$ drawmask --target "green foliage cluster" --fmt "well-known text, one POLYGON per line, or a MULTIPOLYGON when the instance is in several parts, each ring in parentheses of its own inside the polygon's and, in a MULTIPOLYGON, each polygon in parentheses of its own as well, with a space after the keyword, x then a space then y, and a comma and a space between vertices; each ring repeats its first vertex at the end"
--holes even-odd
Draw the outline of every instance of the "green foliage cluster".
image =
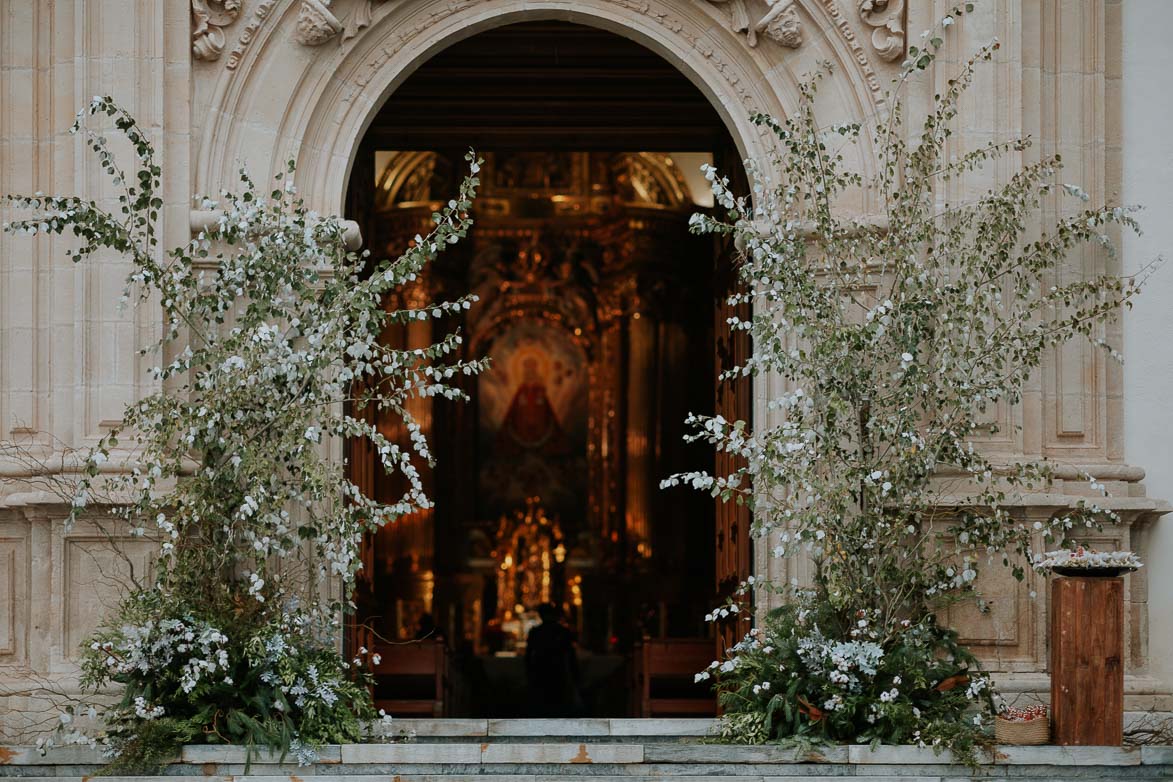
POLYGON ((143 590, 124 601, 119 614, 93 636, 82 662, 82 686, 99 692, 119 684, 120 700, 104 709, 105 740, 114 758, 112 770, 148 770, 172 760, 182 744, 219 743, 269 748, 290 752, 298 762, 312 762, 316 746, 358 741, 368 734, 368 726, 379 719, 367 694, 366 677, 342 661, 331 638, 321 636, 303 615, 266 616, 253 602, 221 607, 193 606, 165 598, 156 590, 143 590))
MULTIPOLYGON (((1048 460, 1004 458, 986 446, 1006 410, 1021 402, 1031 377, 1066 342, 1083 339, 1117 359, 1106 328, 1139 291, 1142 279, 1121 277, 1112 266, 1115 236, 1138 227, 1131 208, 1095 203, 1076 185, 1061 183, 1061 158, 1033 153, 1031 138, 1014 138, 975 145, 957 133, 967 90, 999 47, 995 40, 960 65, 931 97, 924 119, 909 121, 902 91, 912 79, 939 80, 943 37, 930 32, 910 53, 881 117, 871 121, 820 124, 818 86, 827 65, 801 86, 800 99, 786 118, 754 117, 777 141, 773 158, 748 162, 754 194, 745 198, 709 167, 717 211, 693 217, 693 231, 727 238, 738 251, 741 290, 729 299, 732 330, 746 333, 754 347, 747 361, 724 372, 725 379, 752 375, 772 392, 753 422, 695 415, 693 439, 711 444, 735 468, 725 474, 681 473, 663 483, 688 486, 752 507, 753 532, 775 557, 809 562, 809 595, 771 618, 761 638, 751 635, 713 668, 727 707, 726 736, 750 740, 816 734, 841 740, 939 743, 969 757, 978 742, 972 700, 932 691, 955 673, 979 682, 973 663, 936 619, 952 602, 981 600, 977 578, 984 567, 1001 565, 1021 581, 1049 542, 1065 542, 1113 517, 1109 504, 1092 497, 1047 520, 1025 521, 1022 496, 1047 490, 1056 466, 1048 460), (812 643, 871 655, 877 671, 845 692, 801 654, 812 643), (887 684, 897 675, 906 684, 894 696, 887 684), (850 160, 874 162, 865 175, 850 160)), ((791 596, 793 586, 751 579, 707 618, 716 622, 745 611, 744 594, 791 596)), ((941 31, 960 21, 969 4, 952 9, 941 21, 941 31)), ((1088 474, 1091 489, 1104 494, 1104 487, 1088 474)))
POLYGON ((151 370, 157 390, 127 407, 121 424, 101 439, 77 466, 68 525, 82 520, 108 533, 115 546, 125 533, 159 543, 150 578, 132 582, 117 612, 83 650, 84 684, 98 693, 121 684, 121 700, 99 711, 106 730, 99 736, 121 769, 146 769, 170 757, 186 742, 228 742, 272 748, 310 763, 319 744, 359 740, 375 715, 364 675, 366 649, 347 661, 336 650, 343 614, 353 585, 363 536, 429 504, 418 470, 432 461, 426 438, 407 409, 413 397, 465 398, 453 379, 479 373, 488 360, 459 361, 460 335, 451 331, 429 346, 409 350, 386 346, 379 338, 388 325, 444 318, 470 308, 472 297, 395 311, 383 307, 387 292, 413 281, 439 252, 467 234, 480 161, 469 153, 470 173, 454 198, 433 215, 434 228, 399 257, 374 259, 347 249, 342 220, 315 214, 297 194, 292 162, 267 192, 241 171, 241 189, 201 203, 219 219, 185 244, 164 252, 158 243, 161 173, 147 134, 109 98, 96 97, 75 123, 117 189, 116 208, 78 198, 35 195, 8 199, 33 214, 4 228, 31 235, 72 233, 81 243, 69 256, 77 262, 105 249, 129 262, 124 302, 135 301, 161 323, 160 339, 142 352, 160 362, 151 370), (405 488, 399 499, 387 505, 364 495, 341 470, 330 449, 346 438, 366 438, 379 465, 405 488), (82 123, 87 114, 107 118, 130 145, 134 169, 126 174, 105 136, 82 123), (404 442, 390 442, 377 430, 370 408, 403 421, 404 442))
POLYGON ((931 615, 916 623, 906 622, 881 645, 875 642, 879 635, 862 614, 847 626, 841 613, 813 592, 800 591, 785 605, 769 613, 764 623, 736 645, 725 663, 716 662, 698 678, 718 677, 719 700, 726 715, 719 728, 723 739, 752 744, 781 740, 797 744, 825 742, 907 744, 950 748, 960 760, 973 762, 980 750, 992 742, 985 731, 993 706, 988 681, 970 652, 959 644, 955 631, 939 626, 931 615))

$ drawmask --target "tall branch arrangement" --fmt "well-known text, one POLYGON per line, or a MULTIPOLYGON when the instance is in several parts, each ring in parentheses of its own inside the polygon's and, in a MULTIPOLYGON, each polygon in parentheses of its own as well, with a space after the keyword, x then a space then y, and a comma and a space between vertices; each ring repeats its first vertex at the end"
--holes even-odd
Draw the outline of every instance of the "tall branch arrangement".
POLYGON ((387 324, 444 317, 470 307, 471 296, 414 310, 386 311, 384 294, 411 281, 445 247, 467 235, 479 161, 470 153, 471 172, 454 199, 433 216, 434 228, 397 259, 375 261, 346 250, 340 219, 313 214, 295 194, 292 163, 268 192, 241 172, 241 191, 202 204, 221 213, 220 221, 182 246, 163 253, 159 247, 160 177, 152 145, 134 119, 107 98, 96 97, 75 124, 120 192, 112 213, 93 201, 70 197, 9 197, 10 204, 36 213, 5 228, 30 235, 72 232, 82 243, 70 257, 78 262, 100 249, 116 250, 132 263, 124 297, 162 319, 162 337, 143 352, 160 359, 152 374, 162 390, 128 406, 122 423, 88 452, 67 523, 112 511, 134 535, 161 539, 152 582, 133 590, 83 651, 83 684, 98 690, 114 682, 124 686, 122 700, 102 713, 111 750, 128 766, 148 766, 164 760, 179 744, 204 741, 267 745, 294 751, 302 762, 313 758, 313 745, 355 740, 363 734, 363 721, 375 717, 360 670, 365 660, 345 661, 335 649, 342 601, 329 601, 327 582, 335 578, 349 595, 363 535, 428 504, 417 469, 432 460, 426 440, 406 408, 413 396, 463 397, 450 379, 482 371, 485 362, 456 360, 461 337, 453 332, 423 350, 395 349, 379 342, 387 324), (328 440, 367 438, 385 472, 401 474, 406 491, 388 506, 363 495, 329 455, 328 440), (84 126, 85 114, 108 116, 134 149, 134 171, 123 172, 103 135, 84 126), (389 442, 360 412, 367 405, 403 420, 410 442, 389 442))
MULTIPOLYGON (((751 178, 766 165, 781 174, 778 187, 755 186, 752 201, 731 192, 728 180, 707 169, 721 214, 693 216, 694 232, 730 236, 740 250, 742 291, 729 301, 752 306, 753 317, 730 322, 753 339, 750 359, 724 375, 777 376, 787 389, 768 399, 768 417, 751 423, 695 415, 696 438, 741 458, 732 474, 687 473, 670 477, 665 485, 688 484, 753 508, 754 530, 778 557, 802 556, 814 561, 814 581, 700 678, 718 676, 729 737, 759 741, 773 736, 820 735, 847 740, 944 743, 968 754, 981 739, 982 713, 959 717, 986 694, 974 660, 934 618, 945 602, 971 595, 980 565, 1000 562, 1022 580, 1039 544, 1106 518, 1094 504, 1031 525, 1021 520, 1016 495, 1045 487, 1053 468, 1046 462, 996 462, 983 452, 982 441, 995 431, 992 410, 1020 403, 1028 380, 1052 351, 1072 339, 1087 339, 1117 357, 1098 335, 1138 291, 1139 282, 1105 271, 1090 276, 1071 273, 1066 260, 1084 244, 1101 246, 1111 255, 1113 230, 1137 228, 1130 209, 1090 204, 1084 191, 1059 181, 1058 154, 1024 165, 983 193, 966 176, 997 161, 1013 169, 1030 138, 994 142, 953 157, 949 144, 964 93, 998 44, 983 47, 933 98, 929 114, 909 128, 901 91, 908 78, 932 64, 943 39, 929 33, 924 50, 913 48, 889 100, 890 113, 870 128, 855 122, 825 128, 816 118, 818 74, 802 86, 800 101, 784 121, 764 115, 753 118, 777 137, 778 157, 750 163, 751 178), (878 157, 878 174, 868 179, 849 169, 844 152, 869 132, 878 157), (868 191, 883 210, 881 219, 864 220, 841 205, 846 192, 868 191), (1039 230, 1041 208, 1054 197, 1072 198, 1078 209, 1039 230), (974 195, 946 202, 953 189, 974 195)), ((947 28, 967 9, 958 7, 941 22, 947 28)), ((738 609, 732 602, 709 616, 718 619, 738 609)), ((790 586, 757 583, 756 588, 790 591, 790 586)))

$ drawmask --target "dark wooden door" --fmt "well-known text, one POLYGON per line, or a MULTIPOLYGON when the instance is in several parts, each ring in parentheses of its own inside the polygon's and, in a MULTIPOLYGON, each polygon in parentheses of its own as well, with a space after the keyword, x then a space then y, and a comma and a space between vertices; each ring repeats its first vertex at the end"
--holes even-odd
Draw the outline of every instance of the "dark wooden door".
MULTIPOLYGON (((362 566, 356 575, 354 591, 351 597, 356 607, 355 613, 347 617, 345 639, 347 654, 352 655, 361 647, 370 647, 370 632, 364 626, 364 621, 373 601, 374 533, 367 533, 362 536, 359 555, 362 566)), ((373 497, 375 493, 375 473, 377 462, 373 444, 366 437, 353 437, 345 442, 346 473, 350 481, 367 497, 373 497)), ((373 423, 374 419, 374 406, 368 406, 361 410, 351 402, 348 413, 352 416, 373 423)), ((362 383, 356 383, 351 395, 357 399, 362 393, 362 383)))
MULTIPOLYGON (((720 381, 721 372, 744 365, 750 356, 751 342, 748 332, 732 329, 727 321, 733 316, 745 322, 753 315, 749 303, 729 304, 728 297, 741 289, 738 254, 728 239, 720 241, 716 253, 714 319, 716 374, 715 412, 727 420, 752 422, 752 377, 742 376, 726 381, 720 381)), ((717 498, 715 531, 716 587, 720 599, 730 596, 752 574, 751 511, 747 504, 732 499, 727 502, 717 498)), ((751 627, 753 614, 752 595, 745 595, 738 601, 739 611, 734 617, 717 624, 717 659, 722 657, 726 648, 739 641, 751 627)), ((736 149, 728 147, 715 154, 715 164, 721 172, 729 176, 734 192, 748 192, 748 181, 736 149)), ((731 454, 718 452, 714 464, 717 476, 729 475, 744 465, 744 460, 731 454)))
MULTIPOLYGON (((359 553, 362 566, 356 575, 355 589, 350 597, 356 607, 355 613, 346 617, 344 641, 348 660, 359 648, 371 646, 371 632, 364 625, 365 614, 373 601, 374 533, 363 534, 359 553)), ((374 190, 374 166, 373 147, 363 144, 356 154, 355 169, 347 196, 347 215, 358 222, 365 242, 369 243, 374 235, 368 194, 374 190)), ((344 446, 346 476, 367 497, 375 497, 377 461, 372 443, 365 436, 347 439, 344 446)), ((376 412, 372 405, 361 409, 353 402, 347 402, 346 406, 348 415, 374 424, 376 412)), ((366 389, 362 381, 356 381, 351 390, 351 399, 360 399, 366 389)))
MULTIPOLYGON (((716 586, 720 598, 731 595, 751 573, 750 509, 746 503, 731 499, 726 502, 717 497, 715 530, 716 586)), ((744 320, 749 317, 749 307, 744 303, 730 305, 726 300, 734 282, 729 281, 715 307, 715 326, 718 375, 723 370, 743 365, 749 356, 749 338, 745 332, 731 330, 727 321, 732 315, 744 320)), ((735 380, 717 381, 715 412, 730 421, 751 420, 752 383, 750 378, 740 377, 735 380)), ((739 602, 737 617, 718 624, 718 653, 739 640, 750 627, 753 605, 747 596, 739 602)), ((728 475, 745 465, 743 458, 723 452, 717 452, 715 462, 716 476, 728 475)), ((734 271, 728 263, 731 277, 736 278, 734 271)))

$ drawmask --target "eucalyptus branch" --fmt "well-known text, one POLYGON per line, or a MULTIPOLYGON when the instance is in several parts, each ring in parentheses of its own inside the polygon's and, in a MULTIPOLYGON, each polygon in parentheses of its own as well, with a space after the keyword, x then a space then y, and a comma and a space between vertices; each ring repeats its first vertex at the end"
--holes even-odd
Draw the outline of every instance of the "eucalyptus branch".
MULTIPOLYGON (((776 135, 782 184, 769 187, 755 177, 753 204, 730 192, 728 179, 706 171, 724 215, 692 220, 693 232, 733 234, 742 286, 729 303, 754 305, 750 320, 731 319, 730 329, 752 336, 753 350, 746 363, 721 373, 724 379, 771 374, 786 390, 769 398, 767 420, 728 421, 718 416, 690 416, 695 439, 741 459, 731 474, 687 473, 669 476, 663 485, 688 485, 726 499, 753 499, 758 539, 777 534, 776 557, 807 558, 814 564, 813 582, 790 595, 791 602, 715 664, 726 705, 750 732, 822 730, 846 739, 921 740, 932 730, 962 750, 979 739, 960 713, 989 692, 972 659, 936 615, 954 602, 979 598, 974 588, 984 562, 1000 561, 1019 580, 1036 564, 1036 541, 1072 543, 1113 516, 1091 501, 1049 519, 1025 525, 1016 515, 1022 490, 1047 490, 1054 471, 1044 460, 994 464, 980 445, 992 405, 1020 403, 1027 380, 1055 349, 1076 338, 1120 358, 1098 335, 1137 295, 1150 270, 1132 279, 1104 271, 1114 230, 1139 230, 1130 207, 1082 204, 1076 213, 1049 219, 1043 198, 1055 192, 1088 201, 1080 188, 1057 181, 1063 163, 1057 156, 1025 165, 960 204, 937 205, 941 179, 961 179, 1028 145, 1024 139, 993 141, 948 160, 964 95, 982 65, 995 57, 997 41, 980 49, 949 78, 910 141, 899 89, 931 65, 944 41, 929 32, 925 49, 911 47, 887 117, 870 129, 880 169, 869 177, 847 169, 845 147, 866 133, 850 121, 824 130, 816 118, 817 75, 801 88, 799 104, 787 118, 753 117, 776 135), (860 230, 845 195, 860 186, 885 205, 884 230, 860 230), (914 678, 929 689, 963 673, 969 682, 963 698, 906 691, 898 680, 914 678), (1056 280, 1077 250, 1094 265, 1073 281, 1056 280), (929 669, 933 658, 955 661, 933 682, 907 664, 913 657, 929 669)), ((717 622, 736 608, 733 598, 708 617, 717 622)))
POLYGON ((124 255, 130 266, 124 297, 163 317, 163 335, 144 352, 174 357, 152 370, 162 389, 128 405, 121 423, 77 457, 79 472, 57 487, 70 508, 67 524, 111 516, 112 546, 126 533, 157 543, 151 579, 134 570, 124 599, 82 650, 82 687, 97 692, 117 684, 122 690, 102 712, 106 740, 124 768, 141 769, 163 761, 182 743, 213 740, 270 746, 312 763, 315 745, 356 741, 375 717, 362 658, 346 661, 337 652, 341 606, 329 599, 326 587, 331 579, 347 591, 354 585, 363 536, 430 504, 416 462, 431 464, 428 440, 403 403, 413 397, 464 398, 453 377, 480 373, 488 361, 453 361, 461 340, 455 331, 427 346, 405 350, 380 344, 387 324, 460 316, 473 299, 434 303, 427 309, 389 312, 382 307, 385 293, 413 281, 440 252, 468 234, 480 160, 469 152, 470 171, 456 197, 433 215, 433 228, 397 258, 376 262, 346 249, 340 220, 314 214, 297 195, 292 162, 266 193, 243 171, 240 191, 201 201, 204 208, 221 212, 218 222, 157 260, 160 173, 150 142, 134 120, 109 99, 98 97, 78 116, 109 117, 134 151, 133 183, 101 132, 85 127, 87 143, 121 191, 116 198, 125 220, 81 199, 39 196, 10 199, 36 214, 5 227, 26 235, 71 233, 79 241, 68 257, 78 262, 102 248, 124 255), (374 500, 346 477, 324 447, 328 437, 367 439, 379 467, 404 479, 404 495, 388 505, 374 500), (347 414, 343 401, 373 405, 383 420, 398 419, 406 436, 392 443, 373 424, 347 414))

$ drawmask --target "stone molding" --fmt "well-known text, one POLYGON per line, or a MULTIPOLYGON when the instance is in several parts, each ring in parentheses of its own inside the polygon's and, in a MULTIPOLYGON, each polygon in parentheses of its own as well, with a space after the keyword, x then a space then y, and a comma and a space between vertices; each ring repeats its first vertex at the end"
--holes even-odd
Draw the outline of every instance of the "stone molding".
POLYGON ((224 28, 234 23, 240 14, 243 0, 191 0, 192 44, 192 55, 196 60, 211 61, 218 60, 224 49, 226 41, 224 28))
POLYGON ((249 22, 242 32, 235 47, 229 55, 225 67, 229 70, 235 70, 239 65, 248 47, 252 42, 265 19, 269 16, 278 0, 263 0, 256 8, 249 22))
MULTIPOLYGON (((300 172, 322 197, 307 193, 307 201, 321 212, 339 211, 354 148, 366 123, 385 95, 447 38, 521 20, 562 19, 612 30, 647 46, 681 69, 708 94, 728 124, 743 156, 766 159, 773 142, 768 132, 747 122, 752 111, 783 115, 808 65, 785 65, 788 50, 782 45, 751 48, 745 35, 728 28, 725 9, 706 0, 586 0, 569 4, 561 0, 450 0, 439 2, 361 0, 333 18, 343 26, 338 46, 319 46, 317 50, 282 44, 279 31, 297 23, 305 6, 297 0, 274 8, 269 23, 246 29, 249 44, 234 49, 227 69, 196 81, 197 115, 208 118, 195 140, 195 192, 216 192, 233 181, 240 162, 257 155, 240 147, 242 137, 268 136, 264 165, 249 167, 257 176, 273 157, 296 151, 300 172)), ((825 34, 804 38, 803 51, 811 58, 833 62, 837 113, 852 116, 874 114, 881 99, 877 76, 834 0, 799 0, 771 5, 779 18, 802 11, 802 25, 813 25, 825 34)), ((866 170, 869 141, 859 149, 859 161, 866 170)))
MULTIPOLYGON (((787 48, 796 49, 803 45, 803 22, 799 15, 800 0, 765 0, 765 10, 759 15, 750 11, 755 0, 703 0, 715 5, 728 6, 731 16, 729 26, 732 31, 743 36, 749 48, 757 47, 762 36, 787 48)), ((387 0, 358 0, 352 13, 342 21, 335 15, 331 0, 293 0, 298 3, 293 38, 298 43, 310 47, 320 46, 338 36, 343 43, 358 36, 373 23, 375 6, 387 0)), ((192 21, 192 50, 195 60, 214 61, 219 59, 226 46, 225 28, 233 24, 242 13, 244 0, 190 0, 192 21)), ((848 0, 859 3, 859 18, 872 29, 872 45, 883 60, 896 60, 903 54, 905 39, 903 24, 903 0, 848 0)), ((258 26, 269 14, 278 0, 263 0, 254 13, 252 22, 242 33, 227 66, 231 70, 238 67, 243 52, 255 35, 258 26)), ((839 22, 840 13, 836 0, 822 0, 832 25, 853 48, 858 48, 853 30, 839 22)), ((860 51, 857 60, 869 72, 872 68, 860 51)), ((874 85, 874 73, 868 85, 874 85)))
POLYGON ((899 60, 905 55, 906 35, 904 19, 905 0, 857 0, 860 19, 872 29, 871 38, 872 46, 880 58, 888 62, 899 60))
MULTIPOLYGON (((837 0, 820 0, 821 8, 812 0, 765 0, 765 11, 759 14, 751 12, 758 0, 693 0, 698 3, 729 7, 728 28, 753 50, 763 36, 788 49, 799 49, 804 43, 804 23, 799 13, 800 9, 815 22, 815 27, 837 35, 850 51, 847 61, 854 62, 876 105, 883 104, 883 91, 875 69, 857 38, 856 31, 843 15, 837 0)), ((303 46, 318 47, 336 38, 342 44, 358 37, 375 22, 376 7, 390 2, 386 0, 357 0, 351 13, 341 19, 334 13, 333 0, 292 0, 297 6, 292 39, 303 46)), ((192 7, 192 45, 194 59, 204 61, 218 61, 226 45, 224 29, 242 13, 244 0, 190 0, 192 7)), ((904 0, 845 0, 858 5, 859 18, 870 31, 874 51, 885 61, 894 61, 903 55, 906 39, 903 23, 904 0)), ((226 70, 236 70, 263 22, 281 0, 262 0, 228 56, 226 70)), ((650 10, 646 2, 627 6, 641 14, 650 10)), ((448 12, 456 13, 466 5, 458 0, 448 5, 448 12)))

